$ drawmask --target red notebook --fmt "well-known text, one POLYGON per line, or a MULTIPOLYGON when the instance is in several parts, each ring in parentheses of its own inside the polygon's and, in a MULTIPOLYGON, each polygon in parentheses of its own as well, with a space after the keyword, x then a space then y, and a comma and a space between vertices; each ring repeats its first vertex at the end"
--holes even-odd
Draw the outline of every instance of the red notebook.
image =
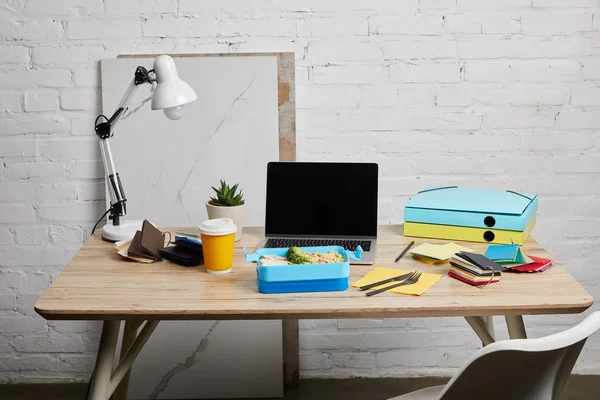
MULTIPOLYGON (((488 281, 484 282, 475 282, 467 279, 457 274, 452 271, 448 271, 448 275, 463 282, 473 285, 473 286, 484 285, 488 284, 488 281)), ((499 278, 498 277, 494 277, 491 282, 492 283, 499 282, 499 278)))
POLYGON ((542 272, 549 268, 552 264, 552 260, 534 256, 529 256, 534 262, 529 264, 518 267, 507 269, 507 271, 526 272, 542 272))

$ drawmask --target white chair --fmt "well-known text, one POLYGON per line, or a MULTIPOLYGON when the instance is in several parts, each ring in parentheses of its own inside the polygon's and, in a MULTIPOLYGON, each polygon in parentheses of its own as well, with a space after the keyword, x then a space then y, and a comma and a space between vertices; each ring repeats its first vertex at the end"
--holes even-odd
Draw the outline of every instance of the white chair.
POLYGON ((446 385, 427 388, 397 397, 389 400, 467 400, 474 399, 497 400, 557 400, 560 395, 587 338, 600 329, 600 311, 591 314, 582 322, 576 326, 560 333, 536 339, 520 339, 495 342, 481 349, 472 359, 469 364, 462 368, 446 385))

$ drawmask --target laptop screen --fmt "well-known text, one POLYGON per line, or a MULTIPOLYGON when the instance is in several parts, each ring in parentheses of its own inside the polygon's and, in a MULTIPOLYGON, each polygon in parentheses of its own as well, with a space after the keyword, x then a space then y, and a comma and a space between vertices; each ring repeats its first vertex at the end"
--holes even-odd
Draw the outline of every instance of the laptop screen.
POLYGON ((378 180, 378 165, 373 163, 339 163, 273 162, 268 164, 267 171, 266 217, 265 230, 267 236, 333 236, 338 237, 351 236, 376 238, 377 234, 378 180))

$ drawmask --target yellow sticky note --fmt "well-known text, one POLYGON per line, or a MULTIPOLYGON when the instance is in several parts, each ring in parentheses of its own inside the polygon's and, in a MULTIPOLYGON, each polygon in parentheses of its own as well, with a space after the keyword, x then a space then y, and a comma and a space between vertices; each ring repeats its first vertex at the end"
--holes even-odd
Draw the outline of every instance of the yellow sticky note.
POLYGON ((469 252, 473 252, 473 250, 469 248, 462 246, 452 242, 448 243, 440 246, 447 257, 445 258, 449 258, 451 257, 455 254, 461 251, 469 252))
POLYGON ((449 260, 439 260, 432 258, 427 257, 414 254, 412 254, 412 257, 416 259, 431 265, 437 265, 446 263, 449 260))
MULTIPOLYGON (((441 274, 423 273, 421 277, 417 283, 410 285, 402 286, 389 290, 389 292, 401 294, 416 295, 418 296, 422 294, 434 285, 442 276, 441 274)), ((352 284, 352 287, 359 287, 408 273, 412 271, 393 269, 395 268, 376 267, 362 278, 352 284)), ((395 284, 400 282, 393 282, 391 283, 385 284, 372 289, 373 290, 381 288, 395 284)))
POLYGON ((456 253, 462 251, 472 252, 472 250, 468 248, 458 245, 454 243, 449 243, 442 245, 436 245, 428 243, 425 243, 418 246, 411 250, 411 254, 418 256, 425 257, 437 260, 447 260, 451 257, 456 253))

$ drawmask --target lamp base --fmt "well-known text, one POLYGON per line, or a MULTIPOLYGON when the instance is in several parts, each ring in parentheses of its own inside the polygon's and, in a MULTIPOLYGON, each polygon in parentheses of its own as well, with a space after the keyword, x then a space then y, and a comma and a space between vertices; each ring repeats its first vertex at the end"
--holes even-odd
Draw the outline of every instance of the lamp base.
POLYGON ((116 226, 111 224, 106 224, 102 229, 102 239, 106 241, 113 242, 131 240, 137 231, 142 229, 142 225, 143 221, 139 220, 121 220, 120 225, 116 226))

